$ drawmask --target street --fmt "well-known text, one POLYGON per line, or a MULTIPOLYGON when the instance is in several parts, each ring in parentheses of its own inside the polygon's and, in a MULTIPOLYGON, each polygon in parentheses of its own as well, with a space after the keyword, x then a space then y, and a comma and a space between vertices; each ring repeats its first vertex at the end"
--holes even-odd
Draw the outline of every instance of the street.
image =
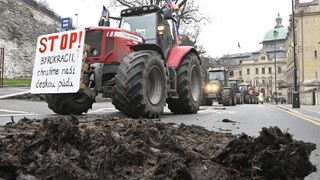
MULTIPOLYGON (((259 136, 259 133, 263 127, 278 126, 283 131, 287 131, 292 134, 294 139, 314 143, 320 148, 320 141, 319 137, 320 127, 318 121, 314 121, 310 118, 300 116, 285 109, 285 106, 281 105, 264 104, 262 105, 248 104, 224 107, 215 103, 211 106, 201 106, 200 110, 197 114, 181 115, 172 114, 169 110, 165 108, 164 112, 160 118, 162 122, 169 123, 183 123, 187 125, 197 125, 202 126, 209 130, 218 131, 227 133, 238 134, 244 133, 255 137, 259 136)), ((55 116, 55 114, 48 108, 46 103, 42 101, 34 101, 10 99, 0 99, 0 125, 4 125, 13 119, 15 122, 24 117, 40 119, 51 116, 55 116)), ((123 116, 120 112, 116 110, 110 102, 99 102, 93 104, 93 109, 89 110, 88 115, 98 114, 100 115, 123 116)), ((320 168, 320 150, 318 148, 311 153, 311 162, 316 165, 319 170, 320 168)), ((319 171, 310 175, 305 179, 318 179, 320 175, 319 171)))

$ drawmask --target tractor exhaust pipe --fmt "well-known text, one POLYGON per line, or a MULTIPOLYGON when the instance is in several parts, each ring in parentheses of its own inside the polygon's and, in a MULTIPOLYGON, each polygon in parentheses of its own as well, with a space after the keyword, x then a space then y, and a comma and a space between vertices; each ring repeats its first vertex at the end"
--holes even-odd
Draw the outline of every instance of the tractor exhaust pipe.
POLYGON ((110 20, 109 22, 110 17, 110 13, 106 7, 104 5, 103 8, 101 16, 99 21, 98 26, 105 26, 109 27, 110 25, 110 20))

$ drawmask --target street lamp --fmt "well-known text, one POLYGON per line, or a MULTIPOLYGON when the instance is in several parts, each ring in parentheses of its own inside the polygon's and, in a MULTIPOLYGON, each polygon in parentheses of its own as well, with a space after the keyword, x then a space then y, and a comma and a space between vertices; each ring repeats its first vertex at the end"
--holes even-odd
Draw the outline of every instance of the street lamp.
POLYGON ((277 105, 277 76, 276 61, 276 40, 278 35, 278 31, 276 28, 273 32, 274 40, 275 41, 274 44, 274 61, 275 77, 275 93, 274 91, 275 95, 275 102, 277 105))
MULTIPOLYGON (((317 50, 315 50, 315 64, 314 62, 315 66, 314 69, 315 67, 315 72, 316 86, 316 91, 317 89, 316 94, 316 105, 319 105, 318 99, 319 100, 318 96, 319 92, 318 78, 317 69, 317 62, 316 64, 317 58, 317 50)), ((317 43, 320 44, 320 42, 317 43)))
POLYGON ((293 53, 294 71, 294 88, 293 97, 292 108, 300 108, 300 104, 299 93, 297 83, 297 71, 296 54, 296 49, 295 32, 295 19, 294 4, 294 0, 292 0, 292 25, 293 47, 293 53))
POLYGON ((78 14, 77 13, 75 14, 76 18, 76 23, 75 28, 78 29, 78 14))

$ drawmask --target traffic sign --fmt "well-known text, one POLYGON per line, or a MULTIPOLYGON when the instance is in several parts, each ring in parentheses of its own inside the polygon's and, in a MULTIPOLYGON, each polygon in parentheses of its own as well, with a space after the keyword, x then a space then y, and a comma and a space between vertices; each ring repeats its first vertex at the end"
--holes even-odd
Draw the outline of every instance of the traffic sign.
POLYGON ((67 29, 65 30, 70 29, 71 29, 72 25, 72 18, 68 17, 66 18, 62 18, 61 21, 61 28, 63 29, 67 29))

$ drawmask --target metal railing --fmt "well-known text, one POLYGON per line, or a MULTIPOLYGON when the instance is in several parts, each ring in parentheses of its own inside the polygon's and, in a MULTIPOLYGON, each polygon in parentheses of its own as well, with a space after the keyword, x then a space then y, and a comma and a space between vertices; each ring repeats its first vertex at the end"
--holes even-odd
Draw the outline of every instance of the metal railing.
POLYGON ((0 47, 0 86, 3 86, 4 82, 4 48, 2 47, 0 47))

